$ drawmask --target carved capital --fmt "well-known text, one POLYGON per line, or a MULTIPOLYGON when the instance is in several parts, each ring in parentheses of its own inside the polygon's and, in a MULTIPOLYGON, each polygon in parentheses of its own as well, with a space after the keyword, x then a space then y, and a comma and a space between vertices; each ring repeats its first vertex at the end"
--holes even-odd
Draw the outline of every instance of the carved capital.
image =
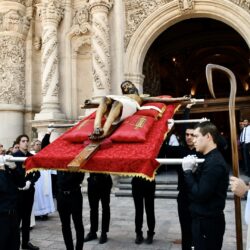
POLYGON ((105 12, 109 13, 107 12, 112 8, 113 4, 113 0, 90 0, 89 3, 89 8, 91 12, 91 13, 100 12, 105 12))
POLYGON ((16 32, 21 34, 22 35, 26 36, 27 33, 29 29, 30 22, 27 16, 23 16, 18 10, 9 10, 8 12, 4 13, 0 13, 0 32, 8 31, 9 32, 16 32))
POLYGON ((64 14, 64 10, 59 0, 52 0, 45 2, 40 6, 39 7, 39 15, 41 19, 44 24, 53 24, 57 26, 60 22, 62 19, 64 14))

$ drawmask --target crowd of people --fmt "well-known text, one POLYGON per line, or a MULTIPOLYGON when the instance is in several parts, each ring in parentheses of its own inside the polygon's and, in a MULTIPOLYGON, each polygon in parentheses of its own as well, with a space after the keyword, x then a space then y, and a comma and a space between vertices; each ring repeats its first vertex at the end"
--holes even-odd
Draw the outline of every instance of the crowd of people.
MULTIPOLYGON (((220 142, 220 135, 215 125, 207 120, 195 125, 194 127, 183 125, 181 138, 185 142, 181 145, 174 144, 165 141, 161 150, 166 158, 184 158, 181 167, 177 167, 179 192, 177 197, 178 211, 182 238, 181 242, 183 250, 191 250, 194 246, 195 250, 218 250, 222 248, 225 225, 224 211, 229 181, 229 169, 219 146, 220 142), (204 163, 197 165, 196 160, 198 156, 205 159, 204 163)), ((6 162, 2 156, 6 154, 11 154, 15 157, 29 157, 38 152, 49 144, 51 131, 47 132, 42 141, 37 140, 33 142, 33 148, 29 148, 29 138, 26 134, 18 136, 12 147, 5 151, 2 144, 0 147, 0 248, 4 250, 16 250, 20 248, 36 250, 40 249, 30 241, 30 229, 32 213, 38 218, 47 219, 49 214, 55 211, 53 196, 50 170, 33 171, 27 174, 21 162, 6 162)), ((85 173, 71 173, 63 171, 57 171, 57 190, 56 194, 57 208, 61 222, 63 238, 67 250, 82 249, 85 242, 97 239, 99 202, 101 200, 102 210, 102 219, 99 243, 103 244, 107 242, 110 222, 110 197, 112 185, 112 177, 108 174, 90 173, 88 179, 88 197, 90 209, 90 230, 85 238, 82 214, 82 208, 83 200, 81 188, 85 173), (75 247, 70 224, 72 218, 76 233, 76 240, 75 247)), ((155 226, 154 201, 156 183, 139 177, 133 177, 132 182, 132 193, 135 209, 135 244, 145 242, 152 245, 155 233, 155 226), (145 241, 142 229, 143 222, 144 207, 145 207, 148 230, 145 241)), ((239 137, 239 146, 242 159, 243 169, 249 174, 249 159, 250 127, 248 120, 244 120, 241 133, 239 137)), ((241 179, 231 176, 230 181, 232 191, 239 197, 245 196, 250 187, 241 179)), ((190 105, 185 110, 184 119, 189 119, 189 111, 192 105, 190 105)))

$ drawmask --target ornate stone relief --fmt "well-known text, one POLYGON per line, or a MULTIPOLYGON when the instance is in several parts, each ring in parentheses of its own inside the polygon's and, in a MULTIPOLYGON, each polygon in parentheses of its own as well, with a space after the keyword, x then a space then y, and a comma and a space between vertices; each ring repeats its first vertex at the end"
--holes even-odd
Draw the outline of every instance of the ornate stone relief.
POLYGON ((25 56, 25 48, 23 39, 21 38, 6 35, 4 36, 0 36, 0 42, 1 46, 0 55, 0 103, 9 104, 16 104, 23 105, 25 102, 25 89, 24 82, 25 64, 24 60, 25 56))
POLYGON ((126 22, 125 43, 125 48, 126 48, 128 44, 131 37, 135 31, 143 21, 145 19, 152 13, 159 8, 164 5, 170 2, 175 1, 173 0, 125 0, 126 22))
POLYGON ((250 0, 229 0, 232 2, 236 4, 244 9, 249 13, 250 13, 250 0))
POLYGON ((181 11, 186 12, 192 10, 194 6, 194 0, 179 0, 179 7, 181 11))
POLYGON ((91 29, 92 34, 91 39, 92 37, 92 68, 94 83, 94 95, 98 95, 101 93, 107 92, 111 89, 110 78, 111 66, 110 68, 111 63, 110 50, 109 27, 108 14, 110 9, 112 8, 113 2, 112 0, 89 0, 89 8, 91 13, 92 21, 92 31, 91 29), (104 92, 101 91, 104 90, 104 92))
POLYGON ((41 49, 42 43, 41 37, 36 36, 34 39, 33 44, 35 49, 38 51, 41 49))
POLYGON ((28 32, 30 23, 28 18, 26 17, 28 16, 22 16, 20 12, 17 10, 9 10, 8 12, 4 13, 0 13, 0 32, 4 31, 8 31, 15 32, 19 33, 25 36, 26 36, 27 32, 28 32))
POLYGON ((91 26, 89 22, 90 21, 89 14, 87 7, 88 6, 85 6, 80 9, 76 10, 73 19, 73 24, 69 33, 69 35, 76 36, 84 35, 88 34, 91 30, 91 26))
POLYGON ((7 0, 10 2, 21 3, 19 4, 25 5, 26 4, 26 0, 7 0))

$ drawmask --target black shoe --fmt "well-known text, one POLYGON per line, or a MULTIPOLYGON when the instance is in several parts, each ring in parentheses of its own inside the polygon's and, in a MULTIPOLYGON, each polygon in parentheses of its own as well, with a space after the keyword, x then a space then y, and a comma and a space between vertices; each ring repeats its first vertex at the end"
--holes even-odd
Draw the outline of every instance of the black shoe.
POLYGON ((135 244, 141 244, 142 243, 144 239, 142 235, 137 234, 135 241, 135 244))
POLYGON ((152 244, 153 242, 153 235, 148 235, 146 239, 146 244, 152 244))
POLYGON ((102 233, 99 240, 99 243, 102 244, 106 243, 108 241, 107 234, 106 233, 102 233))
POLYGON ((33 244, 29 242, 26 244, 22 244, 22 249, 35 250, 39 250, 39 247, 33 245, 33 244))
POLYGON ((84 241, 85 242, 91 241, 97 239, 97 234, 95 233, 89 232, 85 238, 84 241))

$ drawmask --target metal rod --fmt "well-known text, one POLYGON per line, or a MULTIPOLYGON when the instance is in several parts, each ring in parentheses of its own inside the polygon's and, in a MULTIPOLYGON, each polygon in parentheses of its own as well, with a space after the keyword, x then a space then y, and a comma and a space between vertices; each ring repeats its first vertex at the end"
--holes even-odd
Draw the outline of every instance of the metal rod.
MULTIPOLYGON (((168 164, 177 165, 182 164, 183 159, 181 158, 166 159, 164 158, 157 158, 156 160, 161 164, 168 164)), ((23 162, 28 158, 26 157, 9 157, 5 159, 5 161, 10 162, 23 162)), ((203 163, 204 161, 204 159, 201 159, 197 158, 196 161, 196 163, 203 163)))
MULTIPOLYGON (((160 158, 156 158, 157 161, 161 164, 166 164, 177 165, 181 165, 183 160, 183 158, 176 158, 168 159, 160 158)), ((196 161, 197 164, 202 163, 206 160, 197 158, 196 161)))
POLYGON ((9 162, 23 162, 28 158, 26 157, 14 157, 12 156, 4 159, 6 160, 4 161, 9 162))
POLYGON ((48 125, 48 128, 69 128, 74 126, 78 124, 76 123, 72 124, 52 124, 48 125))
POLYGON ((175 124, 188 123, 198 123, 206 121, 210 121, 211 120, 206 118, 203 118, 199 119, 192 119, 180 120, 168 119, 168 123, 170 124, 175 123, 175 124))

